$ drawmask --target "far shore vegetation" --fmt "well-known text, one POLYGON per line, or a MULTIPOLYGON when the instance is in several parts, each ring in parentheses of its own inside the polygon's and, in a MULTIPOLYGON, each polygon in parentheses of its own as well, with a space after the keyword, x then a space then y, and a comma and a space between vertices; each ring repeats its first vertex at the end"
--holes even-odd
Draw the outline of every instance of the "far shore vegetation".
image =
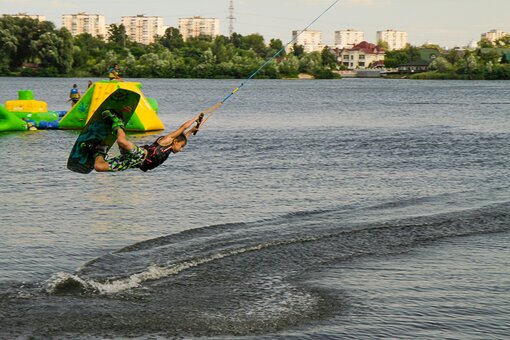
MULTIPOLYGON (((194 38, 184 41, 178 29, 169 27, 163 36, 157 37, 156 42, 148 45, 140 44, 129 40, 124 25, 110 25, 106 41, 86 33, 73 37, 66 28, 56 29, 53 23, 46 21, 40 22, 34 19, 5 16, 0 19, 0 75, 8 76, 87 77, 106 77, 108 69, 116 63, 120 66, 123 78, 247 78, 267 60, 283 47, 282 41, 273 38, 267 46, 262 35, 254 34, 243 36, 234 32, 231 37, 219 36, 213 39, 209 37, 194 38)), ((283 52, 263 69, 256 77, 273 79, 288 78, 298 78, 299 74, 305 73, 320 79, 341 78, 335 71, 337 66, 335 57, 326 48, 323 52, 305 53, 301 46, 296 46, 290 55, 283 52)))
MULTIPOLYGON (((272 39, 266 44, 264 37, 258 34, 242 35, 234 33, 229 37, 223 36, 194 38, 184 41, 178 29, 171 27, 153 43, 146 45, 130 41, 123 25, 110 25, 106 39, 85 34, 73 37, 66 28, 57 29, 52 22, 5 16, 0 18, 0 76, 79 77, 106 77, 108 69, 116 63, 120 65, 123 78, 205 78, 212 79, 248 77, 267 60, 284 46, 280 39, 272 39)), ((408 46, 404 49, 385 52, 385 68, 397 70, 401 65, 426 62, 426 72, 407 73, 405 77, 417 79, 510 79, 510 35, 494 43, 483 40, 479 42, 479 48, 472 50, 455 50, 443 51, 437 44, 418 47, 408 46), (423 60, 423 49, 438 51, 432 60, 423 60)), ((326 47, 320 52, 305 53, 303 46, 293 45, 289 54, 284 51, 257 74, 257 78, 268 79, 278 79, 301 78, 303 74, 316 79, 329 79, 340 78, 341 71, 347 68, 338 61, 334 50, 326 47)))
POLYGON ((417 47, 409 46, 401 50, 391 51, 387 51, 385 57, 385 67, 390 68, 402 68, 402 65, 418 65, 425 61, 426 71, 413 73, 403 72, 409 79, 466 80, 510 80, 510 36, 506 36, 494 43, 484 40, 478 43, 479 47, 473 50, 461 49, 454 49, 446 51, 435 45, 425 45, 419 48, 417 47), (423 50, 430 51, 437 51, 434 55, 434 59, 423 58, 423 50))

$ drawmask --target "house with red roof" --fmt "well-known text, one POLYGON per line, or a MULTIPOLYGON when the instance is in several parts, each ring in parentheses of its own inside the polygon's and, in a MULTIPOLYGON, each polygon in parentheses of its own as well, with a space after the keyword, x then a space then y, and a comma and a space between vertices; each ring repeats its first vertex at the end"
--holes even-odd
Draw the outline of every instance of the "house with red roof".
POLYGON ((380 68, 381 63, 384 63, 385 54, 385 50, 381 48, 374 44, 370 43, 365 40, 349 49, 345 49, 339 50, 337 57, 338 62, 341 63, 349 69, 353 70, 355 69, 380 68))

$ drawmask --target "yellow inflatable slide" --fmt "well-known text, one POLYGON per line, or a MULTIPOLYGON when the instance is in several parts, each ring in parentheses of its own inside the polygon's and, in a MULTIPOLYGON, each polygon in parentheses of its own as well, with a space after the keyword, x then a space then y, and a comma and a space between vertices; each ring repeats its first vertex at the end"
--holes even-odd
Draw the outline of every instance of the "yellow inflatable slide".
POLYGON ((64 129, 82 129, 90 118, 105 99, 118 88, 129 90, 140 94, 140 100, 134 114, 125 127, 127 131, 145 131, 164 130, 164 126, 157 114, 157 102, 153 99, 145 97, 141 91, 141 84, 136 82, 99 81, 93 84, 74 106, 61 120, 59 124, 59 128, 64 129))

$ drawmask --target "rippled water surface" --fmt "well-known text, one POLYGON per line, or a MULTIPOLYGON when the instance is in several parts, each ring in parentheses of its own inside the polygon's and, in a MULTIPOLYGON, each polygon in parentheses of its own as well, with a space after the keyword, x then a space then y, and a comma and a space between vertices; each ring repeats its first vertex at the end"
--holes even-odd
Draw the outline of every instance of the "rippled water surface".
MULTIPOLYGON (((0 338, 23 337, 107 337, 182 336, 296 338, 411 338, 504 339, 510 332, 510 274, 509 265, 510 195, 509 179, 510 133, 510 82, 476 82, 344 79, 336 81, 251 81, 216 113, 183 151, 150 173, 132 170, 121 173, 79 175, 66 169, 67 156, 79 132, 52 130, 0 133, 2 175, 0 183, 0 338)), ((237 80, 142 80, 144 95, 158 99, 161 119, 169 132, 193 115, 219 101, 237 85, 237 80)), ((67 94, 74 81, 84 90, 87 79, 52 79, 4 78, 0 88, 0 102, 17 98, 17 90, 30 89, 53 110, 67 109, 67 94)), ((136 143, 152 142, 162 131, 128 136, 136 143)))

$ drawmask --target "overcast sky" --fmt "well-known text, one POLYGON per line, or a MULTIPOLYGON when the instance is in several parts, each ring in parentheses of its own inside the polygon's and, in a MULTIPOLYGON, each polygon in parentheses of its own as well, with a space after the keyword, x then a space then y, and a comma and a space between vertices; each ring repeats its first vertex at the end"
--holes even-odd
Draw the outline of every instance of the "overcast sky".
MULTIPOLYGON (((426 42, 435 43, 445 47, 464 46, 473 40, 478 41, 481 33, 497 28, 510 33, 510 0, 339 0, 341 1, 310 29, 322 30, 324 43, 332 44, 334 31, 351 28, 364 31, 366 40, 375 43, 376 30, 394 29, 409 32, 409 42, 414 45, 420 45, 426 42)), ((0 14, 14 14, 20 12, 43 15, 60 27, 62 14, 74 14, 80 12, 105 15, 107 23, 119 23, 121 16, 141 14, 163 17, 165 25, 176 27, 178 18, 198 15, 206 17, 221 18, 221 34, 228 34, 228 0, 148 0, 144 1, 122 0, 0 0, 0 14)), ((244 35, 254 33, 262 34, 266 39, 279 38, 286 43, 291 39, 291 31, 304 28, 335 0, 234 0, 235 15, 234 31, 244 35)))

